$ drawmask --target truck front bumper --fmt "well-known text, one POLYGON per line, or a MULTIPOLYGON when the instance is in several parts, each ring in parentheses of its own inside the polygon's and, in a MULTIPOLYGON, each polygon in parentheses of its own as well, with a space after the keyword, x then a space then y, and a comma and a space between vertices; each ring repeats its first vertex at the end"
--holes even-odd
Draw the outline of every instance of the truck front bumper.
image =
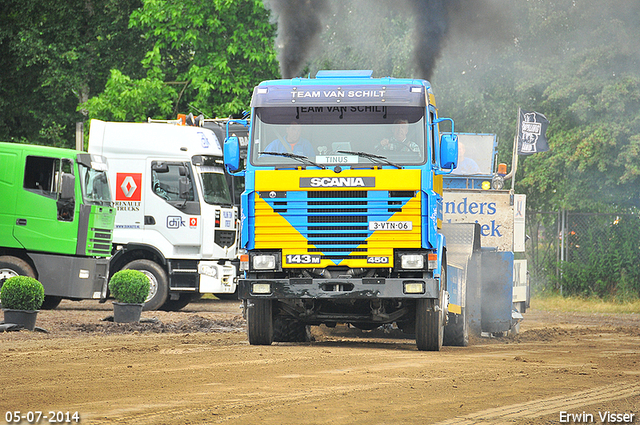
POLYGON ((238 295, 240 299, 357 299, 406 299, 439 298, 439 283, 437 279, 403 278, 326 279, 316 278, 266 279, 250 279, 239 279, 238 295))
POLYGON ((199 283, 199 293, 234 293, 236 289, 236 269, 229 261, 222 265, 221 265, 214 261, 201 261, 198 263, 199 283))

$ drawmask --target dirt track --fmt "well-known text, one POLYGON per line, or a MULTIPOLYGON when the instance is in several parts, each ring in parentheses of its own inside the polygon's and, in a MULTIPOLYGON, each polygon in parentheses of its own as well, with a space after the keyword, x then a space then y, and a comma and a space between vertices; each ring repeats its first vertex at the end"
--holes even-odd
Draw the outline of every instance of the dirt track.
POLYGON ((484 338, 472 341, 471 347, 444 347, 441 352, 417 352, 414 341, 393 333, 353 331, 342 326, 334 329, 314 328, 315 341, 307 344, 275 344, 266 348, 247 344, 238 302, 208 300, 192 304, 178 313, 144 312, 142 318, 158 320, 137 325, 116 324, 100 320, 111 314, 111 304, 63 302, 56 311, 41 311, 36 325, 50 332, 0 332, 0 424, 6 423, 6 411, 41 411, 49 417, 50 411, 78 413, 83 424, 333 424, 357 423, 362 424, 544 424, 559 423, 570 414, 592 414, 593 423, 601 423, 600 413, 633 414, 633 423, 640 423, 640 315, 552 314, 531 309, 526 315, 518 338, 484 338))

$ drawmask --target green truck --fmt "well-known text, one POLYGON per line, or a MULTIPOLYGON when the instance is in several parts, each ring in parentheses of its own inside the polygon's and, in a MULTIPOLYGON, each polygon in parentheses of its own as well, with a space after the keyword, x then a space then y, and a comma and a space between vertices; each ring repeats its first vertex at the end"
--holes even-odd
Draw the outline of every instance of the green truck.
POLYGON ((14 143, 0 143, 0 197, 2 204, 0 211, 0 287, 5 280, 18 274, 37 278, 45 287, 45 300, 42 309, 56 308, 62 299, 106 299, 109 261, 115 216, 116 212, 112 205, 107 174, 107 164, 103 157, 74 150, 14 143))

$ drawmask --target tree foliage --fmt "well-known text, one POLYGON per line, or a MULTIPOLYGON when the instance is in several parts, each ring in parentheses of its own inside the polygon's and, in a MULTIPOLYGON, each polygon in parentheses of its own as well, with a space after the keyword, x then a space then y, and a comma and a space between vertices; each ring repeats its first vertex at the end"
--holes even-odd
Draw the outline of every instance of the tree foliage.
POLYGON ((0 5, 0 58, 0 141, 17 141, 70 147, 74 145, 75 122, 85 120, 84 110, 76 110, 78 104, 103 91, 107 79, 114 64, 121 64, 122 71, 132 76, 139 77, 138 64, 146 50, 139 31, 129 29, 129 17, 132 11, 141 5, 140 0, 69 0, 64 2, 47 0, 4 0, 0 5))
POLYGON ((146 113, 155 118, 170 118, 179 112, 203 113, 206 117, 227 116, 248 108, 253 86, 263 80, 277 77, 278 69, 273 42, 276 28, 269 22, 269 14, 260 0, 243 0, 239 1, 215 0, 204 2, 193 0, 170 2, 158 0, 143 0, 143 7, 131 13, 130 27, 140 30, 151 47, 145 52, 141 65, 146 72, 146 78, 126 80, 124 73, 113 72, 106 92, 86 104, 90 117, 108 119, 124 115, 136 120, 146 113), (135 104, 132 96, 125 102, 116 104, 109 110, 110 99, 118 96, 118 89, 129 95, 137 93, 145 97, 141 103, 135 104), (127 112, 114 110, 123 107, 127 112), (151 108, 155 101, 157 108, 151 108), (132 105, 134 110, 126 110, 132 105))
POLYGON ((434 80, 442 112, 454 118, 459 131, 498 133, 501 144, 499 160, 510 163, 518 108, 544 113, 552 121, 546 135, 550 138, 550 151, 520 158, 515 190, 528 194, 528 207, 543 210, 565 208, 573 210, 592 210, 640 207, 639 152, 638 135, 640 131, 640 52, 637 48, 637 40, 640 35, 640 3, 628 1, 617 2, 603 9, 600 2, 593 0, 537 0, 512 4, 511 39, 496 40, 487 47, 482 39, 473 40, 453 37, 439 64, 434 80))
POLYGON ((153 78, 132 79, 114 68, 104 90, 100 95, 91 98, 81 106, 89 111, 91 116, 110 121, 139 122, 146 121, 148 117, 169 117, 173 112, 174 100, 177 96, 177 92, 173 86, 165 84, 162 80, 153 78))

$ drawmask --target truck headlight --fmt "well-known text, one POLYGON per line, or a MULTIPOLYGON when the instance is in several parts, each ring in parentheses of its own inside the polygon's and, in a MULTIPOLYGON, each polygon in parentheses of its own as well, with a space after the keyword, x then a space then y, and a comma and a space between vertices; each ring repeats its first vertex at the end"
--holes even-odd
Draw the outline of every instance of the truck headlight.
POLYGON ((276 267, 276 256, 272 254, 265 254, 261 255, 257 255, 253 256, 252 261, 252 266, 254 270, 274 270, 276 267))
POLYGON ((424 283, 420 282, 405 282, 404 285, 404 293, 409 294, 423 294, 425 291, 424 283))
POLYGON ((213 265, 201 264, 199 264, 198 269, 199 274, 209 276, 213 278, 217 278, 218 273, 217 269, 218 268, 213 265))
POLYGON ((401 269, 424 269, 425 263, 425 258, 423 254, 401 254, 401 269))
POLYGON ((268 283, 253 283, 252 288, 252 293, 257 294, 267 294, 271 293, 271 285, 268 283))

